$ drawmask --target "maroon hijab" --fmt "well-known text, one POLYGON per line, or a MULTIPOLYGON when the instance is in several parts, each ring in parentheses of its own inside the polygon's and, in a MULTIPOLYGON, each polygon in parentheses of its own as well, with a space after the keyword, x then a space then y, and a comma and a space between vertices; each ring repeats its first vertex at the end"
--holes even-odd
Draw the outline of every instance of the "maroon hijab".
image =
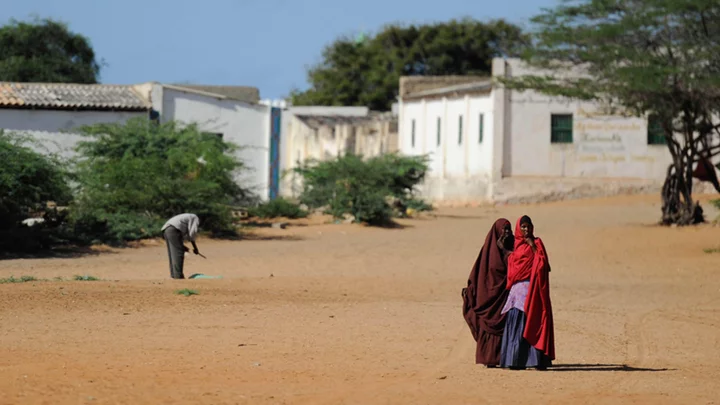
POLYGON ((462 290, 463 302, 463 315, 476 341, 481 330, 494 335, 502 335, 506 318, 501 312, 506 300, 508 293, 506 286, 507 266, 503 251, 498 246, 497 241, 502 236, 505 226, 511 223, 506 219, 502 218, 497 220, 487 235, 483 246, 469 276, 467 288, 462 290))

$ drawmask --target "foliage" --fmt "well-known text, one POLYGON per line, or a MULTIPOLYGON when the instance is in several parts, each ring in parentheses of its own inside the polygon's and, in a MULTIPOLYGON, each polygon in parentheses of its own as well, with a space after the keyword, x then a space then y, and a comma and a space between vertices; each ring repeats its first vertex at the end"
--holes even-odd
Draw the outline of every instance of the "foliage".
POLYGON ((325 208, 326 212, 337 218, 342 218, 348 214, 353 216, 357 222, 362 222, 374 225, 384 225, 390 222, 394 214, 394 209, 389 200, 395 200, 401 212, 405 212, 407 202, 412 200, 414 187, 423 181, 428 168, 427 157, 404 157, 392 154, 365 160, 360 156, 348 155, 330 161, 308 162, 295 170, 303 177, 303 190, 299 200, 311 208, 325 208))
POLYGON ((71 32, 65 24, 49 19, 41 20, 37 19, 31 23, 12 20, 6 25, 0 28, 0 81, 17 82, 38 82, 79 83, 90 84, 97 83, 101 66, 96 60, 94 51, 88 39, 81 35, 71 32))
POLYGON ((84 241, 94 240, 113 243, 158 236, 164 221, 177 214, 191 212, 199 215, 202 228, 213 232, 226 232, 234 230, 230 208, 230 204, 250 193, 234 182, 233 174, 244 166, 233 155, 236 147, 216 136, 201 132, 193 125, 182 127, 175 123, 155 124, 141 118, 122 124, 102 124, 81 128, 80 132, 91 139, 78 144, 81 159, 77 167, 78 195, 71 209, 71 219, 75 236, 84 241))
POLYGON ((66 172, 62 163, 54 157, 44 155, 32 149, 30 138, 0 130, 0 159, 3 163, 0 167, 0 251, 29 251, 48 246, 52 239, 51 230, 58 224, 56 211, 47 209, 47 202, 67 203, 71 197, 70 189, 66 182, 66 172), (45 222, 31 227, 24 225, 22 221, 32 215, 44 215, 45 222))
POLYGON ((532 66, 543 69, 545 73, 508 80, 506 84, 515 89, 535 89, 547 94, 601 102, 610 108, 641 116, 655 116, 660 120, 673 161, 668 170, 663 195, 663 223, 685 225, 702 221, 702 211, 692 198, 692 183, 693 165, 720 152, 717 142, 720 138, 718 115, 720 108, 720 2, 704 0, 570 0, 535 17, 534 46, 525 52, 524 59, 532 66))
POLYGON ((291 219, 304 218, 308 216, 308 212, 302 209, 299 204, 294 203, 283 198, 277 198, 261 204, 248 210, 250 216, 260 218, 276 218, 281 217, 291 219))
POLYGON ((465 19, 427 25, 411 26, 389 25, 376 35, 366 40, 359 41, 346 37, 340 38, 325 48, 322 54, 322 62, 308 70, 308 78, 311 88, 303 92, 294 91, 291 96, 293 105, 364 106, 377 110, 389 110, 398 93, 399 77, 404 76, 426 75, 430 76, 453 75, 490 75, 492 57, 517 54, 520 45, 526 43, 526 38, 519 27, 501 20, 486 22, 465 19))
POLYGON ((399 210, 401 216, 408 216, 410 211, 422 212, 433 211, 433 206, 424 201, 420 199, 416 198, 408 198, 404 203, 405 211, 399 210))
POLYGON ((10 278, 4 278, 0 279, 0 284, 21 283, 37 281, 39 281, 36 277, 32 276, 21 276, 20 278, 16 278, 13 276, 8 277, 10 278))
POLYGON ((178 295, 182 295, 187 297, 193 295, 199 295, 199 292, 195 290, 184 288, 186 289, 181 289, 176 291, 175 293, 178 295))

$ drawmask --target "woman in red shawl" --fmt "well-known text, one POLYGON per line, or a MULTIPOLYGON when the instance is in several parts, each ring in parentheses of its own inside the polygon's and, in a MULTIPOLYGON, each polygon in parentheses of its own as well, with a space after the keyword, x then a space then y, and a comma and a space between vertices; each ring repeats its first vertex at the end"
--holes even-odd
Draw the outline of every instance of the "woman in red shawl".
POLYGON ((506 285, 507 263, 507 256, 512 249, 513 240, 510 222, 505 218, 497 220, 487 235, 483 246, 470 274, 467 287, 462 290, 463 304, 463 315, 470 328, 472 334, 477 343, 476 354, 476 363, 494 367, 500 364, 500 352, 505 321, 505 317, 501 312, 507 296, 506 285))
POLYGON ((530 217, 524 216, 516 223, 514 251, 509 255, 508 266, 507 287, 509 291, 508 299, 502 311, 507 316, 502 343, 500 366, 518 369, 532 367, 542 370, 546 369, 555 358, 553 317, 549 291, 549 277, 550 267, 547 253, 541 239, 534 236, 534 228, 530 217))

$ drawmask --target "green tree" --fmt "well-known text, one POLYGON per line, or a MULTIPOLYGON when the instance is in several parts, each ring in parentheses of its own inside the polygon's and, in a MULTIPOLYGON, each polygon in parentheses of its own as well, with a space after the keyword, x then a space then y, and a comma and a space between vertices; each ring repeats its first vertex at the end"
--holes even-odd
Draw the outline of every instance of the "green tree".
POLYGON ((309 69, 308 76, 311 88, 303 92, 295 91, 291 94, 292 104, 297 105, 358 106, 366 106, 376 110, 388 110, 398 95, 399 77, 418 75, 455 75, 490 74, 492 58, 501 55, 515 55, 527 39, 519 27, 501 20, 486 22, 464 19, 428 25, 410 26, 389 25, 373 37, 357 40, 347 37, 338 39, 323 50, 321 63, 309 69))
POLYGON ((703 221, 702 209, 692 198, 693 164, 706 164, 720 152, 720 123, 718 119, 720 112, 720 2, 709 0, 567 0, 560 6, 545 11, 533 19, 536 29, 533 35, 534 44, 524 55, 525 62, 545 73, 507 80, 506 85, 519 90, 534 89, 546 94, 597 101, 614 111, 658 118, 673 162, 668 169, 663 191, 662 221, 666 224, 686 225, 703 221))
POLYGON ((0 251, 21 251, 30 248, 43 247, 47 241, 41 231, 51 224, 46 216, 46 223, 32 228, 22 225, 22 221, 33 214, 47 214, 47 202, 52 201, 62 204, 71 200, 70 190, 66 182, 66 172, 63 164, 51 156, 44 155, 30 148, 28 139, 18 135, 0 131, 0 189, 0 251))
POLYGON ((93 49, 88 39, 82 35, 71 32, 65 24, 49 19, 40 20, 36 19, 31 23, 12 20, 5 26, 0 27, 0 81, 17 82, 47 82, 92 84, 98 82, 101 65, 97 60, 93 49))
POLYGON ((234 174, 244 166, 233 154, 237 147, 224 141, 215 135, 200 132, 195 125, 182 126, 172 123, 157 125, 139 117, 124 124, 102 124, 81 128, 81 133, 92 139, 77 146, 81 156, 76 172, 80 190, 71 208, 71 218, 76 236, 83 240, 97 240, 111 242, 119 242, 157 236, 164 221, 178 213, 191 212, 200 216, 202 228, 216 233, 233 232, 230 204, 249 196, 249 191, 240 187, 234 180, 234 174))

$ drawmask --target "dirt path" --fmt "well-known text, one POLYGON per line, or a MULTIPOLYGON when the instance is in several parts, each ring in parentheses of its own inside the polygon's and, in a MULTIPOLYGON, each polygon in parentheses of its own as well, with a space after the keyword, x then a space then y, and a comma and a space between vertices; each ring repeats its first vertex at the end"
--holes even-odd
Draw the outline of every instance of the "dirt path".
POLYGON ((720 247, 720 228, 707 226, 684 230, 653 227, 659 211, 653 197, 629 197, 585 202, 571 202, 529 207, 442 210, 435 219, 404 221, 405 229, 385 230, 346 225, 320 225, 258 232, 259 240, 235 242, 199 241, 207 260, 189 257, 185 274, 200 273, 224 276, 221 280, 168 281, 165 247, 160 244, 81 257, 0 261, 0 277, 31 275, 46 279, 87 274, 110 281, 55 281, 0 285, 0 404, 465 404, 504 403, 712 404, 720 390, 720 254, 705 254, 702 249, 720 247), (531 215, 547 246, 553 267, 551 290, 556 321, 557 366, 549 372, 489 370, 474 365, 474 343, 462 317, 460 292, 490 224, 501 215, 513 220, 523 213, 531 215), (195 288, 201 295, 189 297, 174 295, 175 289, 195 288))

